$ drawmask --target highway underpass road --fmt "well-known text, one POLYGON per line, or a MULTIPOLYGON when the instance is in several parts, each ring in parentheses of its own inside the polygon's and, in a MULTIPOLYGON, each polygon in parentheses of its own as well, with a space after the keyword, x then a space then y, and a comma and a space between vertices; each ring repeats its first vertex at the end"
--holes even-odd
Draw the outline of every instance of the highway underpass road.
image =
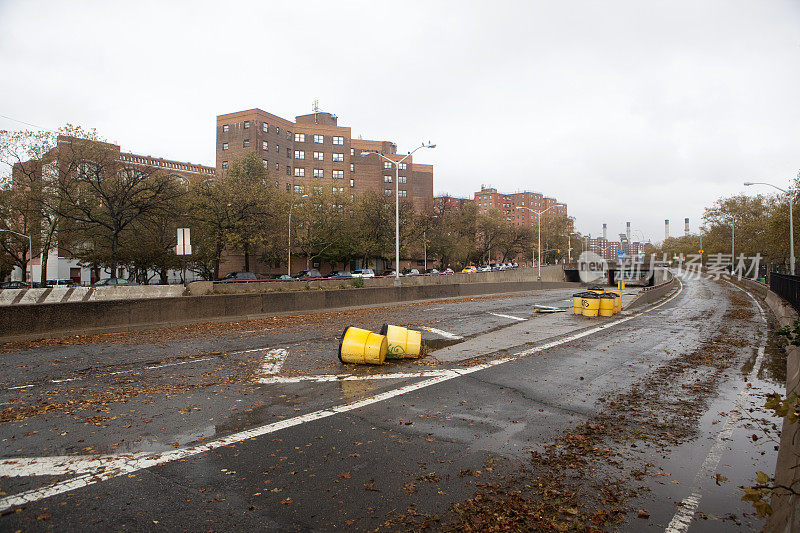
POLYGON ((509 525, 518 530, 582 525, 623 530, 720 531, 761 529, 763 522, 741 498, 741 485, 752 485, 758 469, 773 475, 779 423, 762 409, 766 393, 783 391, 785 360, 776 346, 763 304, 729 282, 684 278, 680 290, 661 303, 606 319, 532 313, 535 303, 571 308, 571 289, 448 300, 308 315, 12 344, 0 346, 0 529, 5 531, 222 530, 253 528, 272 530, 462 529, 509 525), (369 368, 340 364, 336 356, 339 335, 348 324, 375 330, 384 322, 421 328, 428 356, 369 368))

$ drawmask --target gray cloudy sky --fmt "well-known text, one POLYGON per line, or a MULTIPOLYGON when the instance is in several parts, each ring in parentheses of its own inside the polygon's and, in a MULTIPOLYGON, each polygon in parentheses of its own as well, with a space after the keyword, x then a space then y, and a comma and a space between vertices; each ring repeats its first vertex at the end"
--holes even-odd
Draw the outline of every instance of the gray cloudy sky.
MULTIPOLYGON (((358 137, 395 140, 402 152, 429 138, 439 146, 415 159, 435 165, 435 192, 469 197, 485 183, 503 191, 536 190, 566 202, 580 232, 598 234, 604 221, 612 234, 623 231, 626 219, 647 238, 663 239, 663 219, 671 218, 674 236, 688 215, 696 232, 702 210, 720 196, 744 191, 743 181, 756 178, 787 185, 800 166, 800 4, 796 1, 716 1, 532 2, 472 1, 166 2, 0 1, 0 114, 54 130, 67 122, 92 127, 127 150, 213 165, 215 115, 255 107, 289 118, 309 112, 315 97, 358 137)), ((24 129, 25 125, 0 117, 0 129, 24 129)))

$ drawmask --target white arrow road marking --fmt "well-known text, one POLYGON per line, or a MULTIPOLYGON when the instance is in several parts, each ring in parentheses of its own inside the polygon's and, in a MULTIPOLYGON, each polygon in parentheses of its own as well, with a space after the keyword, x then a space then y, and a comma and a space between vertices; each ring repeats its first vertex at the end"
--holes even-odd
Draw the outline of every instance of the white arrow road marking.
POLYGON ((430 332, 452 340, 460 340, 464 338, 461 336, 441 330, 435 328, 423 326, 420 328, 430 332))
POLYGON ((488 312, 488 314, 498 317, 505 318, 517 321, 525 321, 528 319, 513 316, 509 315, 491 312, 488 312))
POLYGON ((263 358, 259 373, 262 376, 268 376, 279 373, 288 354, 288 350, 284 348, 276 348, 267 351, 263 358))

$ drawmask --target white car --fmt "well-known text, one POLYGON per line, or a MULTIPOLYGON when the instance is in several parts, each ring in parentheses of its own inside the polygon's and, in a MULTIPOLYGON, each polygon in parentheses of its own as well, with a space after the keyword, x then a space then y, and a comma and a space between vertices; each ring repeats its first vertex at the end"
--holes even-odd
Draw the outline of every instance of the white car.
POLYGON ((482 265, 484 266, 480 266, 476 269, 480 272, 489 272, 492 270, 491 266, 487 265, 482 265))
POLYGON ((355 270, 351 271, 352 277, 371 278, 375 277, 375 272, 371 269, 363 269, 359 270, 355 270))

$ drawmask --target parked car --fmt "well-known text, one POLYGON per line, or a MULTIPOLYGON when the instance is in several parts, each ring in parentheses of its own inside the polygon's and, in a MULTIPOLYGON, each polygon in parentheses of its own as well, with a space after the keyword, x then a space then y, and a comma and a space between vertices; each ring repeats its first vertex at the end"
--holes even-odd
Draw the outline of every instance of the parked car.
POLYGON ((345 279, 354 278, 353 274, 349 271, 343 270, 333 271, 324 277, 326 278, 331 279, 345 279))
POLYGON ((514 268, 518 268, 518 266, 519 266, 517 262, 513 262, 511 264, 513 269, 514 268))
POLYGON ((488 265, 483 265, 478 267, 477 266, 477 271, 482 272, 489 272, 493 269, 488 265))
POLYGON ((257 281, 257 277, 254 273, 250 272, 231 272, 224 276, 220 281, 257 281))
POLYGON ((61 280, 47 280, 45 284, 46 287, 51 287, 64 286, 68 287, 77 286, 77 284, 74 280, 70 279, 63 279, 61 280))
POLYGON ((401 271, 401 274, 404 276, 419 275, 420 273, 418 269, 414 268, 406 268, 401 271))
POLYGON ((29 285, 27 283, 20 281, 8 281, 0 283, 0 289, 16 289, 29 288, 29 285))
POLYGON ((462 273, 475 273, 477 272, 477 268, 474 266, 468 266, 463 269, 462 268, 462 273))
POLYGON ((423 274, 433 275, 437 275, 441 273, 440 272, 438 269, 432 268, 431 269, 427 269, 422 271, 423 274))
POLYGON ((280 280, 290 280, 293 278, 289 275, 287 274, 283 274, 281 275, 276 277, 275 279, 280 280))
POLYGON ((454 270, 448 267, 449 268, 446 268, 442 271, 440 272, 443 274, 454 274, 454 270))
POLYGON ((362 277, 366 278, 375 277, 375 272, 371 269, 360 269, 358 270, 353 270, 352 273, 352 277, 362 277))
POLYGON ((139 285, 135 282, 133 282, 126 279, 118 278, 109 278, 98 281, 92 286, 94 287, 117 286, 134 286, 139 285))
POLYGON ((319 271, 320 270, 312 269, 310 270, 304 270, 299 272, 293 276, 296 279, 319 279, 323 277, 319 271))

